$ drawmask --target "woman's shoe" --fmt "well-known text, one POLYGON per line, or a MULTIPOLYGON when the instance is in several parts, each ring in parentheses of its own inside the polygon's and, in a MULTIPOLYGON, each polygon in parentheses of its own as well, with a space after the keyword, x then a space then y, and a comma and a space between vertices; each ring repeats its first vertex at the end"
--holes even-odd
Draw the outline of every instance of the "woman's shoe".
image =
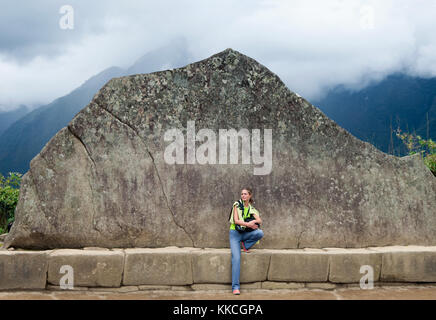
POLYGON ((242 248, 244 252, 248 253, 252 252, 250 250, 246 249, 244 242, 241 241, 242 248))
POLYGON ((236 289, 234 291, 233 289, 233 294, 236 295, 240 295, 240 290, 236 289))

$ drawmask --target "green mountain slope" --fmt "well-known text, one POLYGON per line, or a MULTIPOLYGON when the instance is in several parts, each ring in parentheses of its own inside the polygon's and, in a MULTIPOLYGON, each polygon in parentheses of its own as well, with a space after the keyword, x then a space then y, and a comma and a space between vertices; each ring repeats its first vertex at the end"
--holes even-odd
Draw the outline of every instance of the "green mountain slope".
POLYGON ((84 108, 103 85, 112 78, 138 73, 147 73, 184 66, 191 61, 186 42, 182 39, 177 39, 169 45, 147 53, 126 70, 114 67, 105 70, 87 81, 80 87, 65 96, 58 99, 29 113, 11 125, 0 136, 0 173, 5 175, 9 172, 19 172, 24 174, 29 168, 30 162, 41 150, 48 141, 61 129, 67 125, 80 110, 84 108))
POLYGON ((26 106, 22 105, 16 109, 9 111, 0 111, 0 135, 9 128, 9 126, 29 112, 29 110, 26 106))
POLYGON ((66 125, 81 109, 87 105, 98 90, 110 79, 122 75, 123 69, 113 67, 106 70, 88 80, 81 86, 69 94, 31 112, 11 125, 0 137, 0 173, 5 175, 9 172, 16 172, 25 173, 29 168, 30 161, 56 133, 66 125))
POLYGON ((425 138, 436 140, 436 78, 425 79, 412 77, 400 74, 394 74, 379 83, 371 85, 360 91, 352 91, 339 87, 329 92, 326 97, 318 101, 313 101, 314 105, 318 106, 325 114, 345 129, 360 139, 371 143, 384 152, 399 155, 406 155, 407 151, 402 142, 395 136, 394 132, 397 128, 411 133, 415 132, 425 138))

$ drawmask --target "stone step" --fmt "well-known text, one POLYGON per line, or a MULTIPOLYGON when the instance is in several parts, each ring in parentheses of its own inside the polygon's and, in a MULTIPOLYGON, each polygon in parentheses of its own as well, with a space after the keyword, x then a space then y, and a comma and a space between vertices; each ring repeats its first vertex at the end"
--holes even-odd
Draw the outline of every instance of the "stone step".
MULTIPOLYGON (((70 285, 79 288, 134 288, 184 288, 188 290, 200 290, 206 288, 219 290, 231 284, 231 249, 166 247, 160 248, 107 249, 102 248, 64 249, 41 251, 19 250, 0 250, 0 290, 41 289, 60 287, 70 285)), ((367 283, 370 278, 376 283, 436 283, 436 247, 412 246, 392 246, 355 249, 332 248, 316 249, 252 249, 252 253, 241 253, 241 284, 248 288, 279 289, 318 288, 331 289, 338 285, 367 283)))

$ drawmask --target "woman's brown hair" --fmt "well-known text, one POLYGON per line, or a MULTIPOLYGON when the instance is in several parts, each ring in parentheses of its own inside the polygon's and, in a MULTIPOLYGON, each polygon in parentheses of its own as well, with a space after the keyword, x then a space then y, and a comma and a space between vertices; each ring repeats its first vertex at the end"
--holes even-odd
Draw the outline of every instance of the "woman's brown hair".
POLYGON ((240 191, 245 190, 249 193, 250 197, 251 195, 249 202, 251 204, 255 203, 254 202, 253 195, 252 197, 253 192, 251 188, 244 188, 240 191))

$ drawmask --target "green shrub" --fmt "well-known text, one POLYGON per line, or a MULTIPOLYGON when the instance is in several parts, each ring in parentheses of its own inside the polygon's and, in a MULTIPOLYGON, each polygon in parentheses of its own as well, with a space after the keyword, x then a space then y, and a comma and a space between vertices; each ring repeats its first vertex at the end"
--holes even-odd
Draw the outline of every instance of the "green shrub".
POLYGON ((13 222, 14 218, 15 209, 18 202, 19 194, 19 189, 22 175, 19 173, 9 173, 9 177, 5 177, 0 173, 0 234, 6 232, 8 223, 13 222))
POLYGON ((430 154, 432 155, 428 155, 424 160, 424 161, 427 166, 432 172, 436 177, 436 154, 430 154))
POLYGON ((418 135, 406 133, 402 133, 399 128, 396 133, 396 134, 403 142, 406 146, 409 151, 409 154, 413 154, 420 153, 423 159, 426 166, 430 169, 432 173, 436 176, 436 143, 431 139, 426 140, 418 135))

